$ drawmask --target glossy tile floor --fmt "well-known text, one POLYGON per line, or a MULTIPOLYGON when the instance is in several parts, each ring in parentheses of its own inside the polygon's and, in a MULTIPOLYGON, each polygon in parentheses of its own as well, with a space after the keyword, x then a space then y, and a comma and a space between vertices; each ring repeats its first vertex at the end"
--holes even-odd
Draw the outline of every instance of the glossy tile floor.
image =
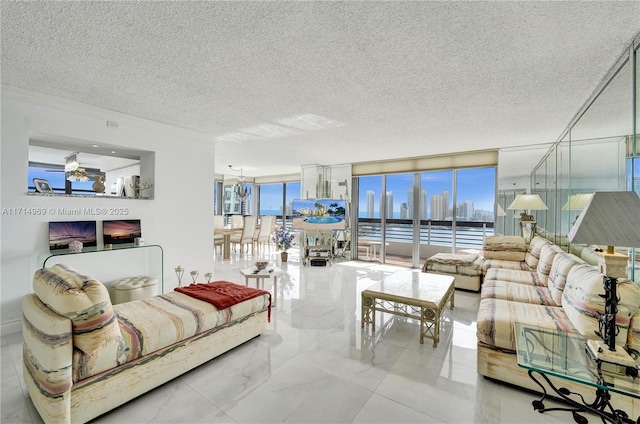
MULTIPOLYGON (((264 334, 95 420, 100 423, 475 423, 553 423, 572 422, 571 415, 566 412, 536 413, 531 406, 534 394, 486 380, 476 374, 476 350, 475 319, 479 302, 479 294, 455 291, 455 310, 446 310, 440 344, 434 349, 431 340, 419 345, 419 322, 386 314, 378 314, 378 330, 374 338, 360 326, 360 292, 384 276, 403 268, 366 262, 338 261, 327 267, 302 266, 294 249, 282 268, 285 272, 279 283, 279 292, 271 323, 264 334)), ((22 339, 20 333, 2 336, 1 423, 42 422, 30 401, 22 379, 21 357, 22 339)), ((270 252, 225 262, 218 255, 212 265, 215 278, 243 283, 238 270, 252 265, 257 257, 270 259, 275 264, 276 252, 270 252)), ((177 283, 171 274, 165 277, 165 287, 177 283)))

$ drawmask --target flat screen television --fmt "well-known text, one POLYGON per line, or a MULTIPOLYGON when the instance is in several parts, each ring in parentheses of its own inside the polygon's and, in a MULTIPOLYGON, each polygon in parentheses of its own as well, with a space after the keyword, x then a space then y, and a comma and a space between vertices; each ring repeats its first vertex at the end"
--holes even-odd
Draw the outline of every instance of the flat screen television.
POLYGON ((65 221, 61 222, 49 222, 49 243, 51 251, 65 249, 69 249, 69 243, 76 240, 82 242, 84 247, 93 247, 97 246, 96 227, 96 221, 65 221))
POLYGON ((295 199, 293 202, 293 207, 292 228, 296 229, 311 230, 343 230, 346 226, 346 201, 342 199, 295 199))
POLYGON ((141 228, 141 220, 105 220, 103 223, 103 242, 106 244, 115 244, 134 243, 134 239, 142 237, 141 228))

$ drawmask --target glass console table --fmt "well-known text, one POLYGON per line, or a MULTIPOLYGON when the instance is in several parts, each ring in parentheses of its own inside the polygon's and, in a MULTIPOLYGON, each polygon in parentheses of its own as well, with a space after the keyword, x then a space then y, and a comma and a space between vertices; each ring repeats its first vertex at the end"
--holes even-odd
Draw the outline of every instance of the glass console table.
POLYGON ((626 367, 595 360, 587 346, 585 337, 554 330, 519 323, 515 323, 515 334, 518 365, 528 370, 528 375, 542 390, 542 398, 532 402, 534 409, 540 412, 559 410, 572 412, 574 420, 579 423, 586 423, 587 419, 578 412, 588 412, 598 415, 603 422, 622 423, 640 423, 640 418, 630 419, 625 411, 615 409, 610 401, 612 392, 640 399, 640 380, 638 376, 638 367, 626 367), (579 394, 562 387, 558 387, 551 382, 548 376, 554 376, 592 388, 596 395, 595 400, 590 404, 579 394), (549 395, 543 381, 553 392, 551 396, 561 399, 571 406, 564 408, 545 408, 543 401, 549 395))
POLYGON ((101 281, 106 281, 132 275, 147 275, 157 279, 159 283, 160 293, 164 293, 163 262, 163 250, 160 245, 148 244, 137 246, 132 243, 125 244, 114 244, 112 248, 107 249, 103 247, 84 247, 81 252, 69 252, 68 248, 48 252, 42 256, 42 268, 64 262, 92 276, 99 277, 101 281))

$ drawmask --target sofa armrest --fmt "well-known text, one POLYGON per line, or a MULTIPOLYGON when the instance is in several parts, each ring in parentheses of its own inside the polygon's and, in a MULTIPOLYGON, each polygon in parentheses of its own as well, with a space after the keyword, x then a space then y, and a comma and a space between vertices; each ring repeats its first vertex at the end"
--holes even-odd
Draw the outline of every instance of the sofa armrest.
POLYGON ((36 408, 45 422, 70 422, 71 412, 72 363, 73 341, 71 320, 54 312, 41 302, 35 294, 29 294, 23 298, 23 369, 24 379, 33 402, 36 408))

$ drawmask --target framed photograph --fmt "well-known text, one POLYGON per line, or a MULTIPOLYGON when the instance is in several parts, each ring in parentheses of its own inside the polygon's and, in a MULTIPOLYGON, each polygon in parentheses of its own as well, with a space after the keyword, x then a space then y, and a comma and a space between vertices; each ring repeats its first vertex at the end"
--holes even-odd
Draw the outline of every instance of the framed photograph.
POLYGON ((36 178, 33 178, 33 182, 35 187, 36 192, 43 193, 53 193, 52 187, 51 186, 48 180, 36 178))
POLYGON ((94 247, 97 245, 96 228, 96 221, 66 221, 62 222, 49 222, 49 242, 51 251, 69 248, 69 243, 75 241, 79 241, 83 243, 83 247, 94 247))
POLYGON ((103 221, 103 240, 104 244, 114 244, 134 243, 135 239, 142 237, 141 228, 141 221, 139 220, 107 220, 103 221))

